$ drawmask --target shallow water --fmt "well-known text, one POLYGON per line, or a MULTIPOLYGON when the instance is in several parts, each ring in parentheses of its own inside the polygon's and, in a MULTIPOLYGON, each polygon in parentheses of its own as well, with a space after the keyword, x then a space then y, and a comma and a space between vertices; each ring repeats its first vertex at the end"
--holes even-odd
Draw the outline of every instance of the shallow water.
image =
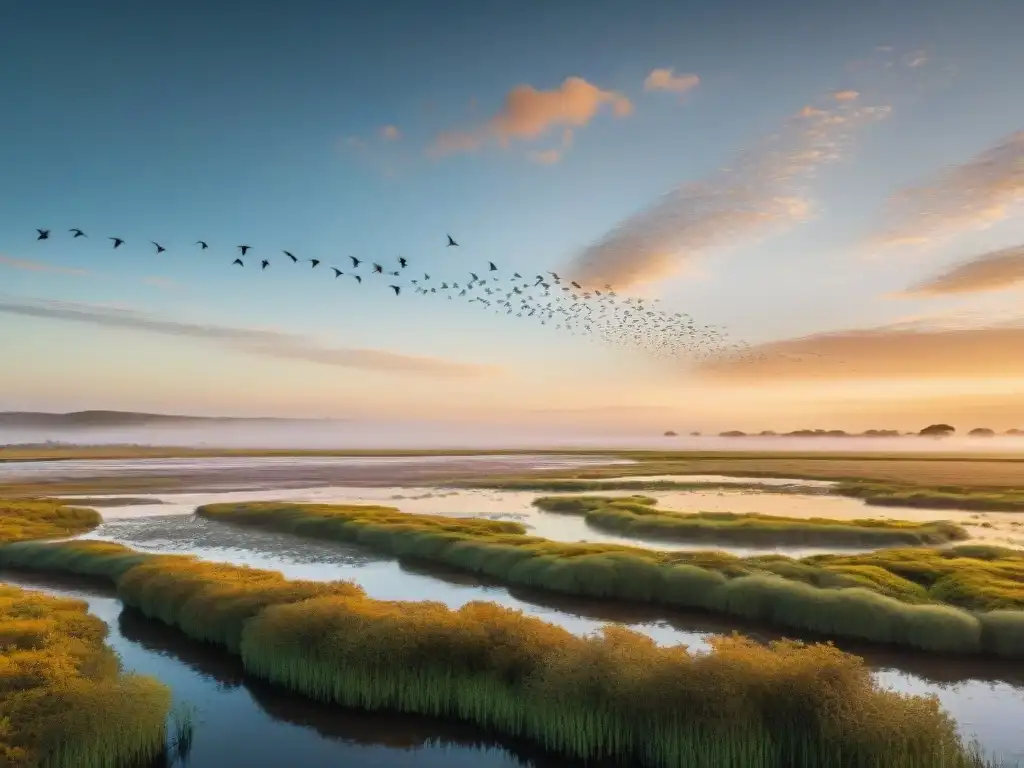
POLYGON ((245 675, 238 660, 209 646, 190 641, 184 635, 123 608, 119 600, 64 583, 7 577, 2 580, 53 594, 86 599, 92 612, 111 627, 107 642, 118 652, 127 670, 152 675, 171 687, 175 701, 196 708, 193 741, 185 764, 191 768, 222 768, 226 766, 299 766, 311 768, 342 765, 359 768, 551 768, 567 764, 564 760, 544 757, 518 746, 506 748, 473 729, 426 718, 362 713, 317 704, 245 675))
MULTIPOLYGON (((708 636, 740 629, 761 639, 772 639, 778 635, 726 619, 638 606, 618 605, 538 594, 486 584, 469 575, 437 569, 415 570, 349 545, 314 541, 279 533, 243 528, 180 515, 113 519, 88 537, 117 541, 139 549, 157 552, 191 552, 207 559, 279 570, 289 577, 323 580, 346 579, 361 584, 371 597, 386 599, 439 600, 454 608, 473 600, 484 600, 519 609, 577 633, 589 633, 609 622, 624 624, 665 644, 683 643, 698 651, 707 649, 708 636)), ((886 686, 905 692, 934 694, 955 717, 966 735, 977 735, 987 750, 1024 762, 1024 674, 1012 665, 979 659, 958 659, 871 648, 840 642, 836 644, 864 656, 886 686)))

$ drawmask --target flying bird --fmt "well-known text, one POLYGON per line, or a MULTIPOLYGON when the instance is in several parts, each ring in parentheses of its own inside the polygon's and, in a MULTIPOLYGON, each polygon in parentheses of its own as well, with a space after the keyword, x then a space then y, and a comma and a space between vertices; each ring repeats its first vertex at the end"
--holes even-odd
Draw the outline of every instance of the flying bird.
POLYGON ((394 285, 389 286, 394 290, 396 296, 400 295, 400 286, 394 285))
POLYGON ((358 268, 361 262, 362 264, 361 260, 356 258, 357 257, 349 256, 353 264, 353 268, 358 268))
POLYGON ((202 251, 208 248, 208 244, 204 241, 197 241, 196 245, 200 245, 202 251))
POLYGON ((336 279, 344 274, 342 271, 335 267, 331 267, 335 275, 335 279, 336 279))
POLYGON ((240 245, 236 247, 241 251, 241 252, 243 256, 246 255, 247 251, 252 247, 248 245, 240 245))
POLYGON ((232 266, 236 264, 244 267, 244 263, 243 262, 240 258, 236 258, 232 263, 232 266))
POLYGON ((284 249, 283 253, 291 259, 293 263, 297 263, 298 259, 296 256, 295 256, 290 252, 284 249))
POLYGON ((150 241, 156 248, 156 253, 158 254, 164 252, 166 249, 159 244, 154 241, 150 241))
POLYGON ((362 277, 359 275, 353 275, 353 276, 357 281, 357 282, 361 284, 362 280, 362 277))
POLYGON ((73 233, 73 238, 82 237, 87 237, 83 231, 77 228, 69 229, 69 231, 73 233))
POLYGON ((123 239, 115 237, 111 237, 107 239, 113 240, 113 248, 115 249, 124 243, 123 239))
POLYGON ((373 266, 373 272, 376 273, 383 273, 383 269, 381 265, 374 263, 373 266))
POLYGON ((498 269, 496 265, 492 262, 489 262, 489 271, 497 271, 498 269))
POLYGON ((448 242, 447 247, 458 246, 458 242, 457 244, 449 233, 448 238, 448 242))
POLYGON ((320 261, 316 259, 309 259, 310 262, 312 266, 312 268, 316 268, 320 263, 320 261))
POLYGON ((42 240, 49 239, 50 231, 49 229, 37 229, 38 235, 37 240, 42 240))
POLYGON ((405 268, 406 267, 408 262, 407 261, 404 257, 399 257, 399 261, 401 268, 405 268))
POLYGON ((261 263, 261 271, 266 269, 270 264, 271 263, 267 260, 262 260, 261 263))

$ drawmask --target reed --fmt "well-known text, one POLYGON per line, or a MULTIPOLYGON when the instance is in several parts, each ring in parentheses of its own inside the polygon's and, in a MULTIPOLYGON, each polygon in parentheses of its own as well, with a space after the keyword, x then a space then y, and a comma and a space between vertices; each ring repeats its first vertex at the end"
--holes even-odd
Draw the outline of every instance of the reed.
POLYGON ((588 525, 599 530, 627 536, 678 541, 708 541, 760 545, 800 545, 877 547, 900 545, 932 545, 967 539, 969 534, 958 525, 943 521, 921 523, 870 519, 836 520, 821 518, 800 518, 751 513, 707 512, 687 513, 656 509, 657 499, 641 496, 620 497, 600 496, 544 496, 534 500, 533 505, 548 512, 583 516, 588 525))
MULTIPOLYGON (((683 646, 659 647, 649 637, 613 626, 596 635, 583 638, 533 617, 489 603, 470 603, 455 611, 437 602, 372 601, 351 585, 322 585, 323 594, 302 598, 302 582, 287 582, 275 573, 209 563, 178 556, 147 555, 108 548, 94 553, 94 560, 110 559, 119 563, 108 570, 125 603, 197 637, 234 649, 250 672, 312 698, 370 710, 395 710, 457 719, 531 741, 548 750, 589 761, 607 760, 640 768, 676 768, 687 765, 763 768, 877 768, 965 768, 985 765, 976 751, 965 745, 936 699, 899 694, 878 687, 862 660, 830 646, 784 641, 764 646, 738 636, 715 638, 711 653, 693 654, 683 646), (209 633, 193 619, 201 604, 207 625, 233 627, 240 617, 232 610, 237 601, 257 607, 241 620, 240 642, 234 647, 231 631, 209 633), (198 601, 219 591, 228 580, 234 599, 198 601), (117 577, 119 565, 135 555, 143 559, 117 577), (268 600, 268 584, 282 588, 268 600)), ((61 543, 35 545, 50 550, 48 569, 78 572, 84 562, 81 550, 61 543)))
POLYGON ((88 613, 85 601, 52 597, 9 586, 0 586, 0 766, 54 766, 58 768, 94 768, 131 764, 158 756, 164 749, 167 716, 170 706, 170 691, 155 679, 122 673, 118 656, 105 644, 106 623, 88 613))
POLYGON ((215 520, 292 532, 313 531, 318 538, 355 542, 398 558, 438 563, 485 576, 511 586, 522 586, 576 596, 646 602, 672 607, 695 608, 754 619, 785 628, 937 652, 988 653, 1017 657, 1020 648, 1011 623, 1003 620, 985 623, 976 611, 1024 607, 1024 597, 1013 590, 1024 586, 1023 555, 1004 555, 987 560, 978 559, 993 553, 976 547, 890 550, 845 557, 830 555, 799 560, 777 555, 741 558, 718 552, 670 552, 608 544, 563 543, 514 533, 477 532, 469 529, 471 522, 406 514, 389 509, 378 517, 370 508, 264 502, 201 506, 196 514, 215 520), (944 578, 921 584, 887 564, 948 561, 944 578))

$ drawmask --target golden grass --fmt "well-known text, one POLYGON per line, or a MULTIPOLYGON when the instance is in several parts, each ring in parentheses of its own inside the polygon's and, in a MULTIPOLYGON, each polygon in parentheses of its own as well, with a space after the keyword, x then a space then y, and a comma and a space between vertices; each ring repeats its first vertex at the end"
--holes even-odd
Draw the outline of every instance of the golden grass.
POLYGON ((88 614, 85 601, 55 598, 9 586, 0 586, 0 766, 63 766, 77 768, 123 765, 160 755, 164 748, 166 719, 171 703, 170 690, 155 679, 122 673, 117 655, 103 642, 108 629, 103 621, 88 614))
POLYGON ((752 513, 706 512, 686 513, 655 508, 657 500, 651 497, 571 496, 542 496, 534 500, 533 505, 548 512, 583 516, 588 525, 597 529, 622 535, 680 541, 707 541, 770 545, 873 546, 943 544, 968 538, 967 532, 959 526, 941 521, 925 523, 866 519, 838 520, 823 518, 799 518, 752 513))
POLYGON ((92 509, 70 506, 58 500, 46 499, 0 499, 0 544, 30 540, 59 538, 84 533, 98 526, 103 521, 99 513, 92 509))
POLYGON ((712 653, 692 654, 684 647, 660 648, 648 637, 613 626, 596 636, 578 637, 561 628, 490 603, 470 603, 455 611, 439 603, 370 600, 352 585, 288 582, 276 573, 202 562, 189 557, 149 555, 95 542, 25 543, 0 547, 0 562, 66 573, 107 573, 125 603, 201 639, 217 643, 240 655, 247 671, 313 698, 352 707, 394 710, 457 719, 529 740, 546 749, 577 758, 645 768, 674 768, 683 765, 762 768, 977 767, 983 763, 959 738, 953 723, 934 698, 908 696, 879 688, 862 660, 829 646, 783 641, 766 647, 736 636, 714 640, 712 653))
POLYGON ((355 542, 401 559, 436 563, 485 576, 511 586, 521 586, 580 596, 643 602, 729 614, 794 629, 938 652, 993 653, 1024 657, 1024 600, 1017 565, 1020 553, 966 545, 945 550, 921 549, 897 550, 905 559, 957 558, 957 592, 941 579, 916 590, 915 583, 877 559, 885 552, 830 560, 815 558, 799 560, 777 555, 740 558, 716 551, 671 552, 601 543, 563 543, 521 534, 475 530, 476 521, 407 514, 388 509, 351 506, 260 502, 208 505, 196 510, 201 516, 230 523, 257 526, 320 538, 355 542), (871 565, 887 572, 849 571, 849 565, 871 565))

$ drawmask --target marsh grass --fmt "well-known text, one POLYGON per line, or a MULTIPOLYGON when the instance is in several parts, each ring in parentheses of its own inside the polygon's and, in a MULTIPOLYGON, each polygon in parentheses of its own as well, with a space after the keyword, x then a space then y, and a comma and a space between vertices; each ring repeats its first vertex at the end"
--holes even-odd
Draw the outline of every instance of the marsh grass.
POLYGON ((98 526, 102 521, 100 514, 92 509, 68 505, 67 503, 52 499, 0 499, 0 544, 22 541, 59 538, 84 533, 98 526))
POLYGON ((352 585, 322 583, 320 595, 308 596, 301 582, 288 582, 276 573, 203 562, 189 557, 145 554, 102 546, 84 560, 83 543, 34 544, 37 554, 49 549, 48 570, 98 572, 104 560, 124 602, 191 635, 235 650, 249 672, 317 700, 370 710, 390 710, 462 720, 535 743, 543 748, 572 757, 649 768, 676 768, 690 765, 755 768, 882 768, 963 768, 985 764, 958 736, 953 722, 934 698, 898 694, 878 687, 862 660, 830 646, 784 641, 765 646, 738 636, 716 638, 710 653, 692 654, 684 646, 660 647, 647 637, 616 626, 588 638, 492 603, 473 602, 455 611, 438 602, 371 601, 352 585), (136 556, 143 559, 125 572, 120 566, 136 556), (241 626, 238 645, 233 629, 241 626))
POLYGON ((847 557, 830 555, 799 560, 775 554, 744 558, 713 551, 671 552, 610 544, 562 543, 516 533, 488 532, 484 521, 439 518, 364 507, 258 502, 199 507, 197 514, 213 520, 262 527, 324 539, 354 542, 400 559, 438 563, 483 576, 503 584, 577 596, 648 603, 735 615, 781 627, 936 652, 1017 654, 1020 646, 1012 620, 989 621, 973 610, 1024 608, 1019 591, 1024 583, 1017 555, 981 547, 889 550, 847 557), (925 569, 952 558, 957 573, 927 584, 908 577, 914 563, 925 569), (902 563, 902 570, 891 570, 889 563, 902 563))
POLYGON ((600 530, 627 536, 655 538, 677 541, 708 541, 770 545, 873 546, 943 544, 968 538, 967 532, 958 525, 942 521, 923 523, 866 519, 836 520, 821 518, 798 518, 753 513, 705 512, 688 513, 656 509, 657 499, 643 496, 618 497, 600 496, 544 496, 534 500, 533 505, 548 512, 582 516, 588 525, 600 530))
POLYGON ((123 674, 116 654, 105 644, 106 623, 88 613, 85 601, 52 597, 9 586, 0 586, 0 766, 58 766, 62 768, 104 768, 152 758, 163 751, 171 692, 153 678, 123 674))
MULTIPOLYGON (((1024 512, 1024 489, 1014 488, 968 488, 957 486, 916 487, 908 485, 855 482, 838 483, 831 490, 834 494, 859 499, 871 506, 969 510, 978 511, 1024 512)), ((1024 478, 1024 467, 1020 474, 1024 478)))

